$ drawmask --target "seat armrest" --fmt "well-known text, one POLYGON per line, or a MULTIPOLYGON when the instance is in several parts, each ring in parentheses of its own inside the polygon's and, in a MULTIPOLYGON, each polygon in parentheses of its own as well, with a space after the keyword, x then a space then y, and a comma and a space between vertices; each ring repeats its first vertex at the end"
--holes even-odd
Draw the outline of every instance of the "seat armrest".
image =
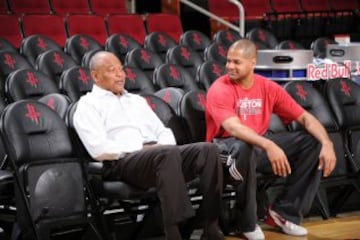
POLYGON ((88 165, 88 172, 91 174, 101 175, 103 171, 103 162, 95 161, 91 162, 89 162, 88 165))

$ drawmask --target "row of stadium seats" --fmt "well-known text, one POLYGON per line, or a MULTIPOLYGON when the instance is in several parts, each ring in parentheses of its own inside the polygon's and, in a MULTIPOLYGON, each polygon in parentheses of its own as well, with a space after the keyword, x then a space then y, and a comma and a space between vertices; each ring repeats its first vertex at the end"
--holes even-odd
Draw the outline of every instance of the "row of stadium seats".
MULTIPOLYGON (((310 47, 311 40, 323 36, 329 37, 339 34, 359 34, 360 30, 358 22, 360 17, 359 13, 360 5, 358 0, 351 0, 347 1, 337 0, 293 0, 289 1, 285 0, 240 0, 244 7, 245 11, 245 29, 251 29, 255 27, 261 27, 266 28, 275 34, 279 40, 295 39, 306 47, 310 47)), ((239 15, 238 8, 229 2, 225 1, 210 0, 208 4, 210 11, 233 22, 239 23, 239 15)))
MULTIPOLYGON (((281 14, 292 14, 320 12, 332 12, 355 11, 359 10, 360 6, 358 0, 348 0, 346 1, 340 0, 275 0, 241 0, 240 2, 242 3, 246 11, 247 19, 257 19, 261 18, 266 14, 272 13, 281 14)), ((224 17, 229 17, 238 18, 239 14, 238 9, 234 7, 234 5, 226 1, 209 0, 209 10, 218 15, 224 17)))
POLYGON ((6 38, 16 47, 20 47, 22 39, 34 34, 40 34, 45 35, 54 40, 62 47, 65 45, 66 38, 76 34, 87 34, 96 39, 99 43, 103 45, 107 37, 115 33, 121 33, 126 34, 134 38, 142 45, 143 45, 146 34, 154 31, 164 32, 171 36, 177 43, 183 31, 179 16, 171 14, 154 14, 147 15, 145 23, 142 16, 138 14, 115 14, 106 16, 94 15, 75 14, 64 17, 57 15, 40 14, 26 15, 19 17, 11 15, 0 15, 0 21, 6 23, 0 30, 0 36, 6 38))
POLYGON ((2 0, 0 3, 0 14, 13 14, 17 15, 28 14, 56 14, 64 16, 69 13, 84 14, 98 14, 104 16, 108 14, 125 14, 128 12, 126 8, 126 0, 109 0, 105 1, 97 0, 79 0, 75 1, 67 0, 38 0, 34 1, 30 0, 2 0))
MULTIPOLYGON (((334 143, 338 162, 335 170, 329 178, 322 179, 321 187, 316 197, 317 204, 320 204, 320 209, 324 219, 341 211, 341 207, 355 189, 359 190, 359 184, 357 180, 360 167, 360 160, 357 147, 360 140, 359 133, 360 114, 354 114, 355 109, 359 109, 360 87, 348 79, 334 79, 327 82, 324 88, 324 95, 315 88, 312 83, 300 81, 289 82, 284 87, 295 100, 320 120, 327 130, 334 143), (338 191, 335 198, 331 200, 326 198, 326 190, 330 187, 337 187, 338 191)), ((47 156, 62 151, 46 151, 41 147, 36 147, 36 144, 42 144, 42 134, 52 134, 52 130, 43 128, 56 126, 56 134, 62 135, 56 137, 56 142, 50 142, 46 144, 58 144, 61 138, 62 147, 67 141, 59 131, 66 123, 53 118, 47 107, 33 100, 25 100, 15 102, 7 107, 2 116, 2 136, 10 159, 16 162, 15 166, 19 167, 20 171, 31 169, 31 157, 16 159, 21 156, 43 156, 44 160, 48 157, 47 164, 52 164, 59 156, 47 156), (31 148, 22 147, 16 156, 11 149, 18 144, 16 139, 29 143, 27 137, 35 139, 31 148), (12 141, 8 141, 12 133, 21 134, 22 138, 16 138, 12 141), (20 168, 23 164, 28 164, 29 168, 20 168), (8 112, 13 112, 14 116, 10 117, 8 112), (20 131, 25 131, 22 135, 20 131)), ((204 91, 192 90, 182 95, 178 100, 177 111, 157 96, 152 94, 143 94, 149 105, 164 123, 173 130, 179 144, 191 142, 204 141, 205 137, 205 121, 204 108, 206 97, 204 91)), ((106 183, 98 179, 92 179, 89 186, 96 193, 90 197, 100 205, 101 211, 92 204, 93 217, 103 217, 104 211, 110 208, 109 201, 101 201, 100 198, 120 200, 120 205, 114 208, 125 208, 125 213, 129 214, 127 206, 122 200, 146 199, 141 205, 150 205, 147 209, 151 210, 154 206, 150 204, 155 200, 152 190, 142 190, 134 188, 124 183, 106 183)), ((55 188, 59 191, 56 196, 69 196, 66 200, 58 201, 54 198, 49 200, 55 207, 48 210, 47 214, 43 214, 41 219, 32 219, 38 228, 46 226, 47 216, 51 216, 53 222, 60 221, 56 217, 71 214, 73 203, 79 200, 69 195, 63 184, 73 183, 74 178, 65 179, 61 188, 55 188), (66 211, 56 212, 56 207, 64 208, 66 204, 66 211)), ((12 175, 7 167, 0 171, 0 175, 6 175, 0 179, 1 190, 7 191, 1 194, 2 198, 11 197, 12 175)), ((301 130, 300 126, 292 123, 288 126, 284 126, 274 118, 269 130, 276 131, 297 131, 301 130)), ((68 109, 65 114, 57 115, 61 118, 65 119, 71 129, 71 119, 76 103, 69 106, 56 100, 58 104, 68 109)), ((47 178, 41 183, 55 184, 60 181, 53 182, 46 173, 50 166, 38 169, 40 165, 37 165, 39 179, 47 178)), ((28 201, 34 202, 42 201, 42 191, 29 195, 28 201)), ((40 211, 48 202, 41 205, 31 204, 31 212, 40 211)), ((22 221, 30 221, 25 212, 18 210, 17 215, 23 217, 22 221)), ((56 162, 63 169, 67 169, 65 162, 56 162)), ((259 183, 259 187, 265 187, 261 184, 269 178, 263 178, 259 183)), ((272 186, 272 180, 266 184, 266 188, 272 186)), ((75 161, 87 161, 90 159, 82 158, 75 161)), ((88 174, 94 174, 88 169, 84 169, 88 174)), ((109 224, 108 229, 112 227, 114 223, 109 224)), ((77 176, 76 181, 82 181, 77 176)), ((18 199, 16 204, 21 204, 18 199)), ((36 178, 34 184, 38 184, 36 178)), ((67 154, 66 157, 73 156, 67 154)), ((44 194, 49 194, 45 190, 44 194)), ((31 181, 25 182, 31 184, 31 181)))

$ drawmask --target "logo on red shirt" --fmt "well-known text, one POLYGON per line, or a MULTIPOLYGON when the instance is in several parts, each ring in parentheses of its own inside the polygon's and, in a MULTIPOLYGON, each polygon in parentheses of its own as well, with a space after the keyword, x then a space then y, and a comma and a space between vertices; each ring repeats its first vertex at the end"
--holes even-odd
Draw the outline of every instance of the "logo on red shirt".
POLYGON ((262 105, 262 99, 251 99, 245 98, 243 99, 239 99, 238 102, 238 114, 242 120, 246 121, 248 115, 260 115, 262 112, 263 103, 262 105))

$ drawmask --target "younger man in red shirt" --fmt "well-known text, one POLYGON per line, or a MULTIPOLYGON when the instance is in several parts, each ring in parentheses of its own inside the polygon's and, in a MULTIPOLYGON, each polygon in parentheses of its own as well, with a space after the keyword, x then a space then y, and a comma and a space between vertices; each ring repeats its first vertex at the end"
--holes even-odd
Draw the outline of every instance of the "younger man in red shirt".
POLYGON ((237 200, 236 204, 237 218, 237 226, 246 238, 253 240, 265 239, 263 232, 257 224, 256 203, 256 171, 287 177, 287 181, 283 192, 269 209, 267 223, 281 228, 286 234, 298 236, 307 235, 307 230, 299 225, 304 214, 308 212, 318 189, 321 177, 321 170, 326 178, 335 167, 336 159, 333 145, 324 128, 318 120, 293 100, 281 86, 274 82, 261 76, 254 74, 254 70, 256 63, 256 46, 251 41, 243 39, 236 42, 229 48, 226 63, 227 74, 221 77, 214 82, 208 91, 206 109, 207 133, 207 141, 214 141, 221 150, 231 155, 232 159, 228 163, 230 175, 237 180, 244 180, 241 184, 237 185, 237 200), (267 134, 269 124, 272 112, 277 114, 285 124, 294 121, 299 122, 306 131, 267 134))

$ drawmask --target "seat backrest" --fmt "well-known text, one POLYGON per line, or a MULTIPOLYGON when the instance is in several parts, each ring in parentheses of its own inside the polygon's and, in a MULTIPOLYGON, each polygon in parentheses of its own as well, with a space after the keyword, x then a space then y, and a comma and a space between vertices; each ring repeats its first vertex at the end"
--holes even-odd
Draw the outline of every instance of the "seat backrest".
POLYGON ((221 44, 228 48, 229 47, 236 41, 242 38, 238 32, 228 29, 223 29, 225 30, 220 30, 215 33, 213 37, 213 41, 221 44))
POLYGON ((154 96, 155 95, 159 97, 171 106, 174 111, 177 115, 179 115, 180 107, 180 101, 183 96, 185 93, 182 89, 178 88, 170 87, 166 87, 168 88, 163 88, 155 92, 154 96))
POLYGON ((265 45, 270 49, 275 49, 276 45, 278 44, 278 40, 277 39, 273 33, 265 29, 261 28, 254 28, 247 32, 246 34, 246 38, 250 40, 255 42, 259 42, 265 45))
POLYGON ((43 103, 45 104, 54 111, 64 120, 65 120, 67 112, 68 109, 71 103, 71 101, 68 96, 64 95, 60 93, 52 93, 45 95, 38 99, 38 101, 43 103))
POLYGON ((104 46, 107 38, 107 33, 105 24, 104 19, 104 17, 97 15, 92 15, 78 14, 76 15, 67 15, 66 18, 67 34, 68 38, 76 34, 84 34, 89 36, 96 40, 97 42, 103 46, 104 46))
POLYGON ((167 64, 163 64, 156 68, 156 69, 153 76, 154 83, 160 88, 162 88, 173 87, 182 89, 185 93, 191 90, 198 90, 198 87, 194 79, 185 69, 180 66, 173 64, 165 63, 167 64))
POLYGON ((71 36, 71 37, 67 39, 64 49, 64 51, 72 57, 78 65, 80 65, 82 61, 82 59, 86 52, 90 51, 95 49, 102 50, 102 45, 93 38, 90 36, 86 34, 76 34, 71 36))
POLYGON ((233 4, 227 1, 209 0, 208 3, 208 8, 212 13, 217 15, 221 17, 237 17, 239 16, 238 9, 235 8, 233 4))
POLYGON ((273 134, 274 133, 279 133, 288 131, 288 130, 287 126, 286 126, 278 115, 274 113, 272 113, 268 128, 267 133, 273 134))
POLYGON ((133 38, 125 34, 113 34, 107 38, 105 45, 105 50, 113 53, 119 58, 122 63, 124 63, 125 59, 127 53, 133 49, 137 48, 141 48, 141 46, 139 42, 138 42, 133 38))
POLYGON ((9 3, 10 8, 12 13, 13 13, 19 16, 23 14, 51 14, 51 8, 48 0, 35 0, 37 1, 29 0, 10 0, 9 3))
POLYGON ((211 41, 211 40, 208 36, 201 32, 196 30, 187 30, 189 31, 185 31, 180 37, 180 39, 179 44, 188 46, 194 50, 199 54, 202 59, 203 57, 205 48, 210 45, 211 41))
POLYGON ((90 2, 91 8, 93 13, 100 15, 105 16, 108 14, 127 14, 126 1, 124 0, 105 0, 107 1, 99 0, 90 0, 90 2))
POLYGON ((226 46, 216 42, 214 42, 211 44, 205 49, 204 54, 204 60, 207 61, 215 61, 220 63, 223 65, 225 65, 227 61, 227 53, 228 49, 226 46))
POLYGON ((68 69, 63 72, 60 78, 59 86, 61 93, 62 93, 68 96, 72 102, 76 102, 83 95, 90 91, 91 91, 93 84, 93 80, 89 69, 84 67, 79 66, 75 66, 68 69))
POLYGON ((270 3, 270 1, 258 0, 242 0, 241 2, 243 5, 244 9, 246 9, 245 19, 248 20, 259 20, 263 19, 264 15, 272 11, 270 3))
POLYGON ((179 41, 180 37, 183 33, 183 29, 181 21, 179 16, 174 14, 156 13, 150 13, 146 18, 146 25, 148 33, 155 32, 163 32, 167 33, 177 44, 179 41))
POLYGON ((176 42, 166 33, 160 32, 152 32, 146 36, 144 43, 144 47, 158 54, 161 58, 163 62, 165 62, 167 50, 175 46, 177 46, 176 42))
POLYGON ((190 138, 190 142, 201 142, 206 140, 206 123, 205 116, 206 94, 203 90, 193 90, 184 94, 180 102, 180 115, 183 120, 185 125, 188 130, 190 138))
POLYGON ((132 93, 139 94, 152 94, 155 92, 155 88, 152 82, 141 69, 135 68, 137 67, 124 66, 124 69, 126 73, 126 77, 125 88, 128 91, 132 93))
POLYGON ((0 15, 0 22, 5 23, 0 28, 0 36, 8 41, 14 46, 18 49, 20 47, 22 39, 22 31, 20 26, 20 22, 17 16, 15 15, 0 15))
POLYGON ((342 78, 328 80, 325 86, 325 90, 328 102, 330 106, 333 111, 337 121, 345 137, 345 144, 348 150, 349 150, 348 155, 352 168, 356 172, 358 172, 360 168, 360 148, 359 150, 360 136, 359 126, 360 120, 360 86, 356 83, 350 79, 342 78))
POLYGON ((13 72, 7 77, 5 85, 5 90, 7 97, 10 102, 17 101, 23 99, 38 99, 41 97, 50 93, 56 93, 60 91, 54 81, 47 76, 41 72, 37 71, 34 69, 20 69, 13 72))
POLYGON ((147 102, 152 109, 163 123, 165 126, 171 129, 176 139, 176 143, 179 145, 189 143, 184 126, 181 120, 170 105, 162 99, 159 97, 152 94, 141 94, 147 101, 147 102))
POLYGON ((44 239, 49 232, 56 227, 67 226, 87 219, 83 178, 80 162, 74 153, 66 124, 57 113, 44 104, 34 100, 23 100, 12 103, 4 111, 1 120, 1 134, 10 160, 15 163, 16 167, 14 170, 18 179, 17 191, 15 191, 15 198, 17 206, 17 217, 20 229, 25 230, 29 225, 29 219, 36 226, 39 238, 44 239), (49 230, 46 234, 44 230, 49 230))
POLYGON ((195 79, 198 83, 198 84, 203 90, 207 90, 216 79, 225 74, 226 74, 226 70, 224 65, 216 61, 208 60, 210 61, 206 61, 199 66, 197 73, 196 79, 195 79))
POLYGON ((62 51, 62 48, 53 40, 49 38, 45 35, 39 35, 35 34, 27 37, 23 40, 20 50, 20 53, 25 56, 32 66, 35 66, 35 63, 38 56, 42 53, 48 50, 53 50, 62 51))
POLYGON ((10 7, 9 9, 8 1, 6 0, 5 1, 1 1, 0 4, 0 14, 11 14, 10 7))
MULTIPOLYGON (((285 90, 306 110, 315 116, 325 128, 330 138, 333 142, 337 161, 336 167, 330 176, 343 176, 347 174, 349 170, 349 161, 345 155, 344 140, 343 133, 339 131, 339 127, 335 119, 335 117, 330 107, 328 101, 324 97, 310 82, 302 81, 297 81, 293 82, 289 82, 284 85, 285 90)), ((298 130, 302 129, 300 125, 294 122, 290 126, 290 130, 298 130)))
MULTIPOLYGON (((328 131, 333 131, 338 130, 338 127, 332 112, 327 102, 323 96, 310 82, 302 81, 292 81, 294 82, 289 82, 284 85, 285 90, 294 98, 296 102, 300 104, 303 108, 315 116, 322 124, 328 131)), ((300 130, 301 126, 297 123, 293 123, 289 126, 294 130, 300 130)))
POLYGON ((336 44, 338 43, 334 40, 330 38, 326 37, 321 37, 316 39, 311 43, 310 48, 313 52, 315 58, 325 58, 326 56, 326 46, 329 44, 336 44))
POLYGON ((335 115, 337 121, 341 129, 346 129, 354 126, 358 126, 360 122, 360 86, 358 85, 350 79, 340 78, 328 80, 325 86, 326 96, 331 108, 335 115))
POLYGON ((183 45, 178 45, 174 47, 169 49, 166 56, 166 62, 169 63, 178 65, 182 67, 188 71, 195 80, 197 68, 203 63, 203 60, 197 52, 191 48, 187 46, 183 45))
POLYGON ((113 15, 108 15, 105 19, 109 36, 113 34, 125 34, 133 38, 139 43, 143 46, 146 35, 147 35, 143 19, 141 15, 137 14, 111 14, 113 15))
POLYGON ((64 22, 61 16, 55 15, 23 15, 21 19, 22 23, 22 29, 25 37, 27 37, 35 34, 42 35, 46 36, 56 42, 63 48, 67 37, 66 35, 64 22))
POLYGON ((145 72, 145 73, 149 79, 153 80, 153 73, 155 69, 163 63, 159 55, 156 54, 156 53, 146 49, 142 48, 138 48, 131 50, 126 56, 125 61, 125 65, 138 68, 145 72))
POLYGON ((5 106, 6 104, 5 83, 7 78, 9 74, 19 69, 32 69, 32 67, 28 61, 17 52, 9 51, 0 51, 0 108, 5 106))
POLYGON ((300 43, 293 40, 286 40, 279 42, 276 47, 276 49, 305 49, 305 47, 300 43))
POLYGON ((360 8, 360 4, 359 1, 355 0, 349 0, 345 1, 341 0, 330 0, 330 5, 332 10, 337 11, 355 11, 359 9, 360 8))
POLYGON ((46 74, 58 84, 61 74, 66 70, 77 65, 73 59, 62 51, 50 50, 47 51, 39 55, 36 62, 36 69, 46 74))
POLYGON ((301 0, 291 0, 293 1, 285 0, 271 0, 270 3, 274 12, 279 13, 298 13, 302 12, 301 0))
POLYGON ((0 37, 0 51, 11 51, 16 52, 18 51, 14 45, 6 39, 2 37, 0 37))
POLYGON ((329 1, 319 0, 301 0, 302 7, 305 12, 319 12, 330 11, 330 5, 329 1))
POLYGON ((65 16, 68 14, 91 14, 91 9, 90 9, 88 0, 75 0, 77 1, 69 0, 50 0, 52 7, 53 11, 58 15, 65 16))
POLYGON ((19 69, 31 69, 32 67, 30 63, 22 56, 17 52, 9 51, 0 51, 0 85, 2 85, 3 86, 8 75, 12 72, 19 69))
POLYGON ((85 53, 82 59, 81 66, 87 68, 89 68, 91 58, 98 52, 102 50, 96 49, 92 49, 94 50, 91 50, 85 53))

